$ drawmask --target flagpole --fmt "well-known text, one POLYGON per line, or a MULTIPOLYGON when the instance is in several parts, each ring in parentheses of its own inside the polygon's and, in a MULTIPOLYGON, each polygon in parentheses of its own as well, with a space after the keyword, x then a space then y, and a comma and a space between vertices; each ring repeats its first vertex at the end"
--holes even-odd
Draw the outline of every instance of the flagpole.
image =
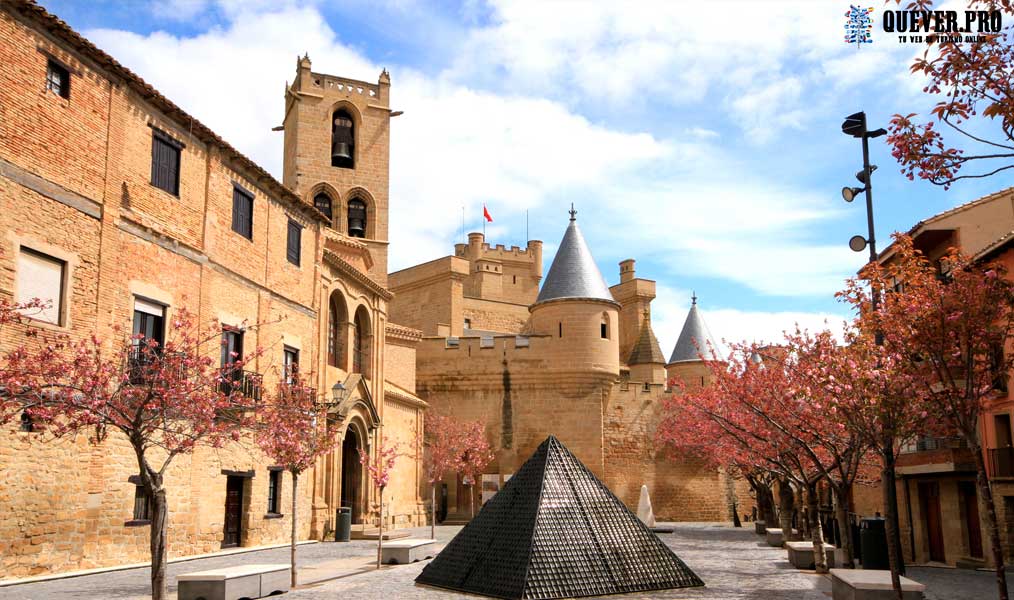
POLYGON ((484 213, 482 219, 483 231, 483 235, 485 239, 486 231, 486 223, 487 219, 485 218, 485 214, 486 208, 484 203, 483 205, 484 213))
POLYGON ((462 243, 466 243, 465 228, 465 206, 463 205, 461 206, 462 214, 461 227, 462 243))

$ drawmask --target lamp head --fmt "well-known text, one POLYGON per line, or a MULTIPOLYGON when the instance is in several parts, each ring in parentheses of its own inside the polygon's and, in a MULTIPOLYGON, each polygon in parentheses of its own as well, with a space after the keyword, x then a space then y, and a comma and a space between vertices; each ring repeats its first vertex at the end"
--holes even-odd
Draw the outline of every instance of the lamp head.
POLYGON ((841 192, 843 199, 847 202, 852 202, 855 198, 855 197, 864 192, 865 192, 865 188, 856 188, 847 186, 843 187, 841 192))
POLYGON ((342 382, 338 381, 332 387, 332 398, 335 403, 339 403, 344 400, 344 397, 347 390, 342 382))
POLYGON ((856 235, 849 239, 849 248, 855 252, 862 252, 866 248, 867 244, 867 240, 860 235, 856 235))

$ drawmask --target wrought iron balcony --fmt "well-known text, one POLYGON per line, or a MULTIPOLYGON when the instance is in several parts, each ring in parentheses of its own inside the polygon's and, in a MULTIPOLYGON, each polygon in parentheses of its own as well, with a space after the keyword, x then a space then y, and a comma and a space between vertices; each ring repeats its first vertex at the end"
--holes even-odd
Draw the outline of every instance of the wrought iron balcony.
POLYGON ((131 385, 143 385, 149 382, 152 377, 166 377, 173 373, 181 379, 185 371, 184 354, 179 352, 173 353, 163 353, 160 348, 148 349, 144 346, 134 345, 128 351, 125 363, 126 374, 131 385))
POLYGON ((992 448, 988 449, 988 453, 990 465, 990 477, 1014 477, 1014 447, 1008 446, 1001 448, 992 448))
POLYGON ((219 389, 223 394, 230 395, 238 393, 249 399, 259 401, 262 395, 263 377, 261 374, 255 372, 239 370, 226 370, 223 374, 222 379, 219 385, 219 389))

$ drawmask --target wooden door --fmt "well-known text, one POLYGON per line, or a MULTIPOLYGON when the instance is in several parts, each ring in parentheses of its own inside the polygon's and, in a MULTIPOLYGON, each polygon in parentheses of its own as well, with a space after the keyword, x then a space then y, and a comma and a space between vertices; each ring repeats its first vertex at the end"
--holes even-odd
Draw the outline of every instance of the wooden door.
POLYGON ((242 505, 244 477, 228 476, 226 493, 224 527, 224 532, 222 546, 224 548, 239 546, 241 540, 242 518, 242 505))
POLYGON ((945 556, 941 516, 939 482, 918 482, 918 490, 931 561, 945 562, 945 556))
POLYGON ((968 541, 969 555, 974 558, 983 558, 982 536, 979 515, 976 487, 974 482, 964 481, 958 483, 959 494, 965 507, 966 527, 968 541))

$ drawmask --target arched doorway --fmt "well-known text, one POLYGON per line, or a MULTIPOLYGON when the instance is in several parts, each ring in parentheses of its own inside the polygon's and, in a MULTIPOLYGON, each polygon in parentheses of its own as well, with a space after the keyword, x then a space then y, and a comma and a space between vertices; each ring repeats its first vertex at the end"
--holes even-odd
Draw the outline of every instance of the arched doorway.
POLYGON ((362 467, 360 460, 359 451, 361 447, 360 437, 351 425, 347 430, 342 445, 342 458, 341 491, 340 499, 342 507, 351 507, 351 523, 357 524, 362 522, 362 467))

